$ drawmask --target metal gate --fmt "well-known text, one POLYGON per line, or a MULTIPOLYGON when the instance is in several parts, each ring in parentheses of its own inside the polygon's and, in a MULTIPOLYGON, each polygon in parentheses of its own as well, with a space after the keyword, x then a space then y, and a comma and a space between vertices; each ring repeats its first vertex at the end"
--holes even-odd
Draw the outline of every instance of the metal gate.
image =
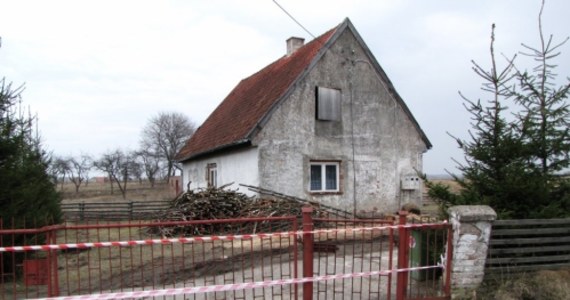
MULTIPOLYGON (((389 220, 376 220, 314 219, 313 250, 306 253, 313 253, 312 259, 304 255, 303 262, 312 261, 312 277, 330 277, 330 280, 315 281, 312 288, 312 299, 450 299, 450 268, 451 256, 446 254, 451 252, 451 226, 446 223, 427 223, 421 219, 408 219, 406 212, 401 212, 396 224, 389 220)), ((303 220, 303 231, 307 232, 312 229, 305 224, 312 224, 311 220, 303 220)), ((310 272, 304 272, 304 277, 310 276, 310 272)))

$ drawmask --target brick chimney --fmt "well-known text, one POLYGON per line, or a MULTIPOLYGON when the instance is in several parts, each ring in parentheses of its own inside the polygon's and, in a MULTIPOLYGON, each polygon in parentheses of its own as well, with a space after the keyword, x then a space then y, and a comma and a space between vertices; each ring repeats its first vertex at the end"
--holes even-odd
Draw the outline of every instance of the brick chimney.
POLYGON ((294 53, 297 49, 301 48, 304 44, 304 40, 303 38, 295 37, 291 37, 286 41, 287 47, 287 56, 289 56, 294 53))

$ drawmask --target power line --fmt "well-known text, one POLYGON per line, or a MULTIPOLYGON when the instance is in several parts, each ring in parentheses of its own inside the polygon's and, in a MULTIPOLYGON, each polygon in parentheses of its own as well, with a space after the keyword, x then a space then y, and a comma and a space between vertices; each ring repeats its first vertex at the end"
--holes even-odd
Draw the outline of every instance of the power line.
POLYGON ((284 8, 275 0, 272 1, 285 13, 296 23, 306 32, 314 39, 316 39, 316 37, 306 28, 298 21, 284 8))

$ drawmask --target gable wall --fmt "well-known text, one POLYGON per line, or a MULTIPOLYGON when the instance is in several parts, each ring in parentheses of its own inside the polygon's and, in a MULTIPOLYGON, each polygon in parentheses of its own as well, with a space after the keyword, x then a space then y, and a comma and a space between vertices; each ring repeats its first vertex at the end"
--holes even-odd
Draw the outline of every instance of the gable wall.
POLYGON ((355 207, 357 212, 363 210, 369 212, 375 209, 382 212, 394 212, 405 202, 421 203, 421 191, 400 191, 400 177, 409 174, 415 174, 414 169, 422 171, 422 155, 427 149, 415 127, 401 108, 387 91, 352 34, 347 29, 286 100, 281 103, 252 143, 259 147, 259 178, 261 186, 283 193, 335 206, 352 212, 355 207), (336 194, 318 195, 308 192, 310 160, 340 160, 341 193, 336 194), (341 89, 342 96, 341 122, 325 122, 315 120, 315 86, 341 89))

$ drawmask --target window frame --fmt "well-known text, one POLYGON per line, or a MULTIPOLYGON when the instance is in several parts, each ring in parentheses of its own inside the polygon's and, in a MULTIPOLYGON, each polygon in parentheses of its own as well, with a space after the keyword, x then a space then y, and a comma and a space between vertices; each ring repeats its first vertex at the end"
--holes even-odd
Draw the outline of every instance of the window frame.
POLYGON ((341 193, 341 176, 340 172, 341 168, 341 161, 335 160, 314 160, 309 162, 308 191, 313 194, 337 194, 341 193), (312 189, 312 166, 320 166, 321 170, 320 190, 312 189), (326 189, 327 170, 326 172, 327 166, 335 166, 335 181, 336 189, 326 189))
POLYGON ((206 176, 207 186, 216 188, 217 186, 217 167, 216 163, 208 163, 206 167, 206 176))

